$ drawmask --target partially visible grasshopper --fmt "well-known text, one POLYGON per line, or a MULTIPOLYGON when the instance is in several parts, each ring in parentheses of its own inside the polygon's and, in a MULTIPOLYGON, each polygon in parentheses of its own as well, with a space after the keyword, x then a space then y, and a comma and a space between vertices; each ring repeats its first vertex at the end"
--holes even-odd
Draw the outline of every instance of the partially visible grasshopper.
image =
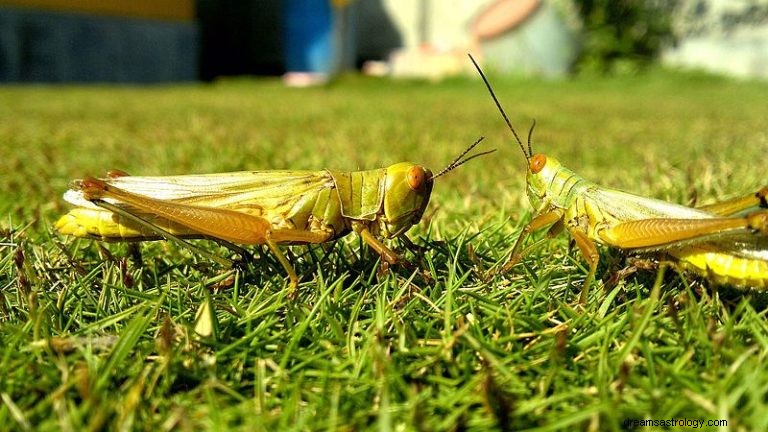
POLYGON ((354 231, 389 264, 398 263, 399 256, 377 238, 405 237, 406 231, 420 221, 430 198, 434 180, 472 159, 495 151, 482 152, 463 159, 483 138, 481 137, 441 171, 433 175, 429 169, 410 163, 398 163, 382 169, 352 172, 324 170, 318 171, 252 171, 216 174, 147 177, 131 176, 119 171, 110 171, 106 178, 98 179, 90 177, 74 181, 64 196, 65 200, 77 206, 57 221, 54 227, 63 234, 106 241, 134 241, 168 239, 181 243, 198 253, 224 264, 232 264, 229 260, 211 254, 187 242, 184 238, 207 238, 225 243, 252 244, 266 244, 287 272, 290 281, 289 290, 294 291, 298 283, 298 276, 277 244, 305 244, 329 242, 354 231))
POLYGON ((527 151, 495 95, 488 81, 474 59, 470 56, 501 114, 514 136, 527 160, 527 195, 535 211, 534 217, 523 229, 513 247, 508 261, 501 268, 501 272, 508 271, 528 252, 547 238, 520 251, 525 238, 534 231, 548 227, 547 239, 565 230, 569 232, 589 267, 579 301, 586 302, 588 291, 594 279, 599 258, 596 243, 634 252, 662 251, 682 268, 696 272, 715 283, 763 289, 768 288, 768 211, 759 209, 768 208, 768 186, 740 198, 698 208, 693 208, 602 187, 585 179, 563 166, 555 159, 540 153, 534 154, 531 148, 531 135, 535 122, 529 131, 527 151))

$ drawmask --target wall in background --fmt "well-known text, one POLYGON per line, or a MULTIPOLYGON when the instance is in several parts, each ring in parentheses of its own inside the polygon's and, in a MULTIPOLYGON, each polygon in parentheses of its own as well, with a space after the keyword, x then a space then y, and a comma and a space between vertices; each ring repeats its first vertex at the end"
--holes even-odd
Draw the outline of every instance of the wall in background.
POLYGON ((0 0, 0 82, 116 82, 143 83, 196 80, 198 76, 198 28, 194 15, 194 0, 0 0))
POLYGON ((674 14, 674 31, 678 40, 676 45, 666 50, 662 58, 664 64, 689 68, 695 68, 737 77, 768 78, 768 0, 681 0, 674 14))

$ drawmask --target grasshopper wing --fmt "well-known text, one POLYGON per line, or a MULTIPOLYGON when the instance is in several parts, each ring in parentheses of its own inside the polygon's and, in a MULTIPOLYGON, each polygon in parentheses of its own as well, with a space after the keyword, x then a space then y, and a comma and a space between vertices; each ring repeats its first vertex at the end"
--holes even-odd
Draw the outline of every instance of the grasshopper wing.
MULTIPOLYGON (((307 207, 320 191, 334 187, 333 178, 325 171, 285 171, 249 171, 217 174, 166 176, 123 176, 100 179, 106 184, 138 196, 189 206, 230 210, 264 218, 270 221, 284 222, 288 216, 298 208, 307 207)), ((104 240, 127 239, 149 239, 157 236, 118 218, 110 212, 92 203, 81 187, 82 181, 75 181, 72 188, 65 193, 64 199, 78 207, 60 219, 56 226, 61 232, 78 236, 99 238, 104 240)), ((104 201, 163 228, 172 233, 183 236, 195 236, 195 232, 163 218, 132 206, 112 197, 105 197, 104 201)))
MULTIPOLYGON (((124 176, 113 178, 101 179, 110 185, 129 192, 155 199, 167 200, 182 204, 240 210, 248 213, 250 208, 268 209, 275 213, 287 212, 305 196, 333 186, 333 179, 324 171, 285 171, 248 171, 216 174, 168 176, 124 176)), ((65 200, 80 207, 93 207, 93 205, 76 186, 65 193, 65 200)), ((112 204, 120 205, 119 201, 112 204)))

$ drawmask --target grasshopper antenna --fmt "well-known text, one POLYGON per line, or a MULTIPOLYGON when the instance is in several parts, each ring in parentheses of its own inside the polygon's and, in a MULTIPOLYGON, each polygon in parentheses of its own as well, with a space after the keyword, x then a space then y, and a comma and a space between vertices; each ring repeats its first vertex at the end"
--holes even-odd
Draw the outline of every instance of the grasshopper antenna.
POLYGON ((482 135, 471 145, 465 150, 447 166, 436 174, 431 176, 429 180, 432 180, 445 174, 471 160, 478 157, 492 153, 496 151, 496 149, 494 149, 476 154, 468 157, 462 160, 463 157, 468 153, 482 141, 485 139, 482 135))
POLYGON ((528 133, 528 139, 527 139, 529 155, 533 155, 532 150, 532 134, 534 129, 536 125, 536 121, 534 118, 533 121, 528 133))
POLYGON ((497 98, 489 82, 481 69, 471 54, 467 54, 479 73, 489 91, 492 98, 509 128, 513 134, 526 158, 526 162, 532 155, 532 152, 530 152, 530 144, 529 147, 529 153, 526 153, 526 150, 522 142, 497 98))

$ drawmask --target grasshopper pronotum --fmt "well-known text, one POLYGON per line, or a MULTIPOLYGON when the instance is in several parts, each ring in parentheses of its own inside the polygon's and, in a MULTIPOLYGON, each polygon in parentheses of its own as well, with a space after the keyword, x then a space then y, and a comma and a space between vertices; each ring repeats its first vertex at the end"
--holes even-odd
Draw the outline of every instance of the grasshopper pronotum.
POLYGON ((65 200, 77 206, 58 220, 55 227, 62 234, 107 241, 134 241, 164 239, 174 240, 218 262, 230 263, 186 242, 183 238, 205 238, 240 244, 266 244, 275 255, 289 276, 291 291, 298 285, 298 277, 277 244, 304 244, 329 242, 354 231, 389 264, 397 263, 398 255, 378 239, 404 236, 406 231, 420 221, 430 198, 434 180, 473 158, 495 151, 491 150, 461 159, 480 142, 480 138, 437 174, 422 166, 410 163, 398 163, 382 169, 348 172, 326 170, 312 171, 270 170, 198 175, 162 176, 131 176, 118 171, 110 171, 105 179, 87 178, 74 181, 64 196, 65 200))
POLYGON ((470 55, 501 114, 515 138, 527 161, 527 194, 536 215, 523 229, 512 249, 509 260, 501 267, 501 271, 507 271, 538 243, 521 250, 524 239, 533 231, 549 227, 548 238, 556 235, 566 229, 590 267, 579 299, 582 303, 586 301, 589 288, 594 279, 599 258, 596 243, 636 252, 662 251, 683 269, 694 271, 715 283, 757 288, 768 288, 768 210, 768 186, 743 197, 703 207, 693 208, 603 187, 588 181, 562 165, 555 159, 540 153, 534 154, 531 148, 531 134, 533 127, 529 130, 527 150, 513 127, 481 69, 470 55))

